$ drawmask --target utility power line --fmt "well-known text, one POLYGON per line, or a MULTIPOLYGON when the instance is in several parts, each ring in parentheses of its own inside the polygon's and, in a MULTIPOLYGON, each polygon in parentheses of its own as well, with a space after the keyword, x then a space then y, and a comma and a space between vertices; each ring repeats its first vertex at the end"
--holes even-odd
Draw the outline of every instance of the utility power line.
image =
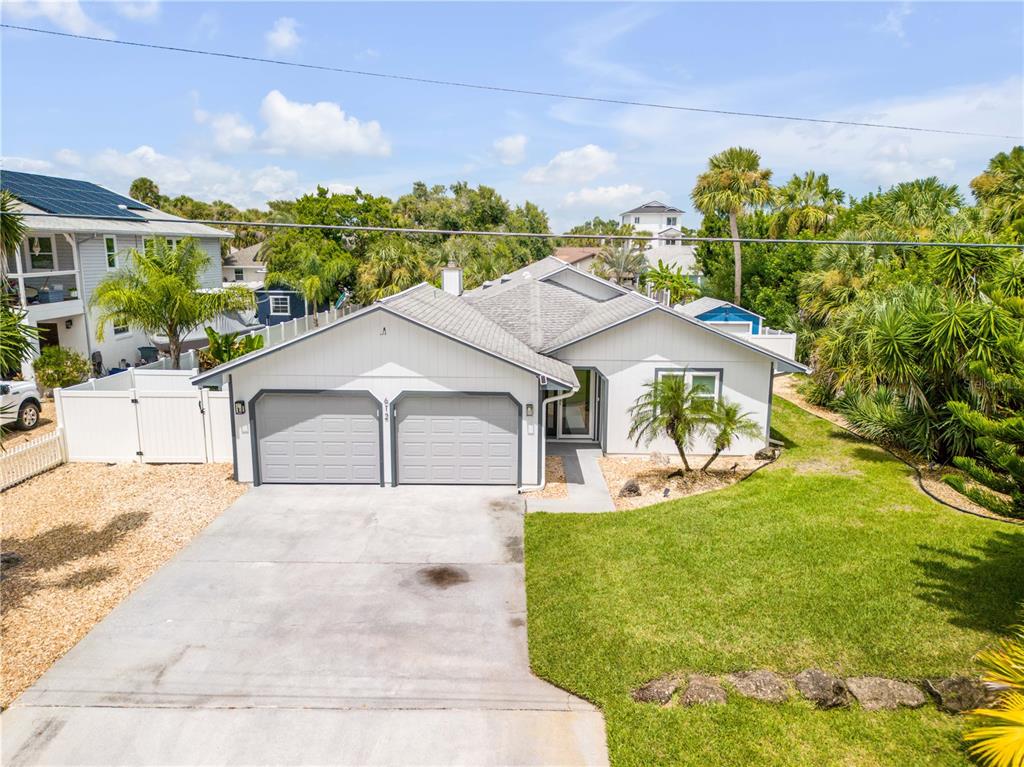
POLYGON ((442 86, 538 97, 651 108, 696 113, 841 126, 1002 139, 1019 140, 1022 136, 995 134, 969 131, 878 123, 849 120, 831 119, 718 109, 600 97, 423 77, 403 74, 379 72, 325 65, 321 65, 264 57, 127 40, 118 40, 4 23, 0 27, 57 37, 115 45, 189 54, 360 76, 442 86))
MULTIPOLYGON (((999 249, 1024 249, 1024 245, 1008 243, 988 243, 921 241, 845 240, 820 239, 728 237, 691 236, 683 235, 668 238, 640 235, 575 234, 441 229, 353 225, 305 224, 277 222, 255 222, 207 219, 153 219, 146 219, 147 223, 199 224, 217 227, 260 227, 276 229, 316 230, 404 234, 409 235, 441 235, 507 238, 630 241, 650 242, 671 239, 684 242, 786 244, 916 247, 945 247, 999 249)), ((20 212, 13 215, 28 218, 69 218, 100 221, 133 222, 120 217, 108 216, 20 212)))

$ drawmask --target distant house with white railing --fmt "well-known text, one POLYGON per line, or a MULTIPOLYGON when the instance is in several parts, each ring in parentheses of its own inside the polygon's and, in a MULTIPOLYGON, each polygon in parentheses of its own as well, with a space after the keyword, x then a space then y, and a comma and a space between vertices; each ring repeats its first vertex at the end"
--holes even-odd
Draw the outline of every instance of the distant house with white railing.
POLYGON ((676 310, 707 323, 721 330, 740 337, 763 348, 791 359, 795 359, 796 349, 796 334, 773 329, 765 325, 763 316, 725 300, 705 296, 683 305, 676 305, 676 310))
POLYGON ((700 273, 696 263, 695 247, 682 241, 681 225, 683 210, 654 200, 620 214, 621 224, 631 226, 636 234, 657 238, 645 243, 646 258, 649 265, 656 266, 659 260, 672 268, 679 267, 686 274, 696 277, 700 273))
MULTIPOLYGON (((130 365, 140 361, 139 348, 152 345, 145 334, 126 327, 107 327, 103 342, 97 340, 96 314, 88 307, 93 291, 104 277, 125 265, 128 250, 145 248, 158 236, 175 243, 187 237, 196 238, 199 247, 210 256, 210 265, 200 278, 201 287, 215 290, 221 286, 221 241, 234 236, 229 232, 189 222, 89 182, 4 170, 0 172, 0 187, 13 193, 29 230, 20 247, 4 259, 0 285, 26 313, 25 322, 40 329, 39 347, 55 345, 71 348, 90 358, 94 352, 99 352, 105 367, 119 367, 122 359, 130 365)), ((27 378, 32 376, 31 361, 22 369, 27 378)))

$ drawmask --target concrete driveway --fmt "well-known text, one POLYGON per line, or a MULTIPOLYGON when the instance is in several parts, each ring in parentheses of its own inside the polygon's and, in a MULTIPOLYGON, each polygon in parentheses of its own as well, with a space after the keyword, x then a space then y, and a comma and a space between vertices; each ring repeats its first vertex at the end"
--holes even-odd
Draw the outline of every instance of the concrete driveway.
POLYGON ((594 707, 534 677, 529 671, 526 641, 521 498, 495 488, 262 486, 247 493, 172 561, 140 587, 3 714, 2 762, 9 767, 43 764, 188 765, 208 764, 535 765, 607 764, 603 718, 594 707))

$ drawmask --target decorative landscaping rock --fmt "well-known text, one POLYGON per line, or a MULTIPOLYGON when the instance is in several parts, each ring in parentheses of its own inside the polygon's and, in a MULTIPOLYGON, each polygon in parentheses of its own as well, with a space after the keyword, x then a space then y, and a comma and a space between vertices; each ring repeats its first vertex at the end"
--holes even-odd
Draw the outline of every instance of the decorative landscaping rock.
POLYGON ((985 707, 995 702, 997 696, 995 691, 986 686, 981 680, 969 677, 958 676, 943 679, 931 680, 925 680, 924 685, 926 690, 932 695, 939 709, 951 713, 958 713, 976 708, 985 707))
POLYGON ((779 454, 779 449, 772 447, 766 447, 757 451, 754 456, 755 460, 766 461, 771 461, 776 459, 779 454))
POLYGON ((637 497, 641 495, 641 489, 636 479, 629 479, 622 487, 618 493, 619 497, 637 497))
POLYGON ((808 700, 812 701, 819 709, 828 709, 849 706, 849 693, 845 684, 842 680, 817 669, 808 669, 798 673, 794 679, 794 684, 801 695, 808 700))
POLYGON ((865 710, 891 710, 900 707, 918 708, 925 705, 927 699, 922 691, 913 685, 901 681, 876 677, 859 677, 846 679, 846 685, 852 694, 865 710))
POLYGON ((669 702, 681 682, 681 677, 676 674, 668 674, 650 681, 632 692, 633 701, 643 703, 655 703, 663 705, 669 702))
POLYGON ((696 674, 691 674, 689 678, 687 687, 680 697, 679 705, 683 706, 706 705, 722 705, 726 703, 727 698, 725 690, 715 678, 708 676, 696 674))
POLYGON ((787 700, 789 696, 788 686, 784 678, 774 672, 766 670, 758 670, 750 672, 740 672, 731 674, 726 677, 727 681, 733 686, 740 695, 764 702, 775 703, 781 703, 787 700))

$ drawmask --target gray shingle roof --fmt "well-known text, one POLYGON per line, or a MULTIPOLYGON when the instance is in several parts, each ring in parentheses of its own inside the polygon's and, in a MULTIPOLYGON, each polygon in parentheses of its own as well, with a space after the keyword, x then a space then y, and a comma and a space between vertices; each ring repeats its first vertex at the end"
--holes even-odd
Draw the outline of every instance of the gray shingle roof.
POLYGON ((559 285, 535 280, 530 280, 493 294, 466 294, 465 298, 483 314, 535 350, 541 350, 547 347, 552 341, 579 321, 593 309, 597 302, 559 285))
POLYGON ((555 337, 545 346, 544 350, 555 350, 607 327, 657 308, 654 302, 636 293, 627 293, 603 302, 592 302, 590 308, 581 318, 555 337))
POLYGON ((574 385, 577 380, 571 366, 558 360, 538 353, 523 341, 482 313, 471 303, 425 283, 381 301, 385 307, 400 315, 451 336, 468 344, 565 384, 574 385))
POLYGON ((619 215, 626 215, 634 213, 652 212, 675 213, 684 213, 681 209, 666 205, 656 200, 645 203, 633 209, 624 212, 619 215))
POLYGON ((258 243, 247 247, 233 250, 223 258, 223 265, 228 266, 249 267, 264 266, 264 262, 259 257, 260 251, 262 247, 262 243, 258 243))

